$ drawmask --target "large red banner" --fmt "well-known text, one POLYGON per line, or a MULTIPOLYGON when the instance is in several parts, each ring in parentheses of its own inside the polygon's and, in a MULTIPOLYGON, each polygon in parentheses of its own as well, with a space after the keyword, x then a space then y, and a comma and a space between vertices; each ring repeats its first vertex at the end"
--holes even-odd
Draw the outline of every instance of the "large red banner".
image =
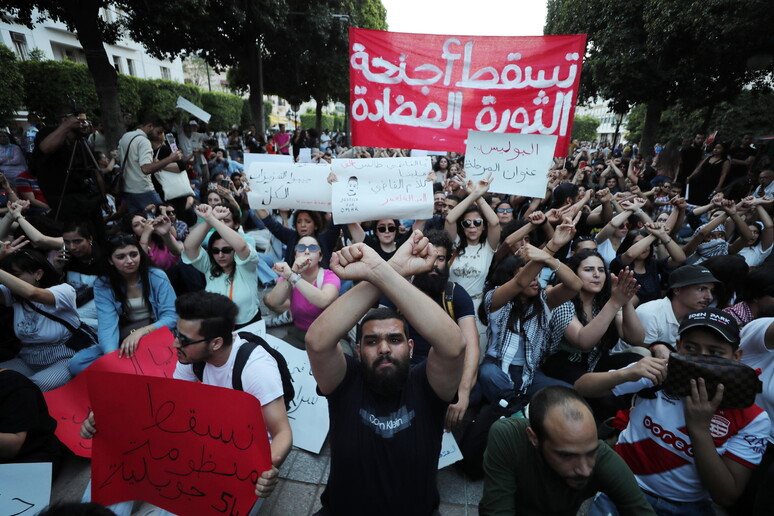
POLYGON ((564 156, 569 143, 586 41, 585 35, 509 37, 455 36, 400 33, 350 28, 350 96, 353 145, 464 152, 468 130, 553 135, 558 137, 554 155, 564 156))

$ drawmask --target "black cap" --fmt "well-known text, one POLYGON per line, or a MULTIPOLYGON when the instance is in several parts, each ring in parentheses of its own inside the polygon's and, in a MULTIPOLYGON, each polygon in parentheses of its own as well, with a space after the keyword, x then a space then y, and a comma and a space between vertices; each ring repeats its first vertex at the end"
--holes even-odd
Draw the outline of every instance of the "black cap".
POLYGON ((669 277, 669 289, 704 283, 718 283, 719 281, 713 275, 709 269, 699 265, 685 265, 674 270, 669 277))
POLYGON ((679 335, 690 328, 701 327, 712 329, 719 333, 725 340, 729 342, 734 349, 738 348, 740 341, 740 331, 736 320, 731 316, 725 312, 716 308, 709 308, 701 310, 694 311, 687 313, 679 325, 679 335))

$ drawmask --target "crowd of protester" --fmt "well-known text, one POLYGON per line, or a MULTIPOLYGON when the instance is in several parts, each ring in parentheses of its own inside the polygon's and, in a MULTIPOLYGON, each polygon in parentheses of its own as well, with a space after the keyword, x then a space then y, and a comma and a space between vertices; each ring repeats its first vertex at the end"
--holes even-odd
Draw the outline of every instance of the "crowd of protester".
MULTIPOLYGON (((176 331, 176 298, 203 290, 227 297, 237 305, 234 330, 265 318, 269 326, 286 325, 288 343, 305 350, 309 329, 354 284, 348 276, 338 277, 342 249, 362 243, 390 262, 418 229, 441 252, 428 277, 415 276, 413 284, 445 308, 464 295, 464 312, 447 311, 449 325, 459 324, 467 343, 462 380, 445 416, 445 427, 463 437, 484 406, 517 413, 544 387, 575 388, 578 403, 587 403, 600 436, 609 438, 657 513, 670 514, 658 504, 681 508, 673 514, 712 514, 711 501, 736 514, 767 514, 773 505, 774 447, 769 415, 773 415, 774 261, 774 165, 769 149, 746 133, 732 146, 699 133, 685 140, 673 139, 647 153, 633 145, 573 141, 565 158, 554 158, 544 198, 530 198, 491 191, 491 177, 473 177, 464 170, 464 156, 453 152, 435 158, 427 179, 433 183, 434 213, 428 220, 383 219, 336 226, 327 212, 251 210, 247 201, 249 186, 243 164, 245 152, 286 154, 298 160, 306 147, 312 160, 408 156, 409 150, 346 147, 343 134, 299 129, 260 135, 254 126, 213 133, 194 119, 162 120, 153 116, 129 125, 116 150, 104 148, 104 135, 78 110, 65 105, 55 123, 26 132, 36 138, 19 146, 11 134, 0 132, 0 253, 4 335, 0 369, 18 372, 12 384, 45 391, 60 387, 107 352, 132 357, 146 335, 163 326, 176 331), (763 391, 753 408, 721 409, 722 394, 708 394, 703 383, 683 399, 634 392, 662 384, 671 352, 736 359, 762 370, 763 391), (94 343, 77 349, 71 328, 92 329, 94 343), (690 456, 664 454, 663 445, 677 446, 678 437, 690 456)), ((481 450, 486 477, 481 514, 512 514, 521 497, 513 493, 525 473, 498 462, 503 457, 481 450)), ((17 432, 33 416, 8 414, 14 406, 3 388, 0 436, 17 432)), ((25 457, 25 443, 8 449, 2 439, 2 461, 40 459, 41 443, 25 457)), ((606 504, 625 506, 619 494, 595 499, 592 514, 609 514, 606 504)), ((592 477, 593 463, 563 475, 568 484, 592 477)), ((351 332, 341 338, 348 355, 358 355, 358 338, 351 332)), ((558 472, 572 459, 569 452, 551 462, 541 446, 542 457, 558 472)), ((418 346, 411 364, 420 365, 431 352, 418 346)), ((52 433, 50 421, 36 417, 37 425, 52 433)), ((491 439, 498 440, 506 426, 496 424, 491 439)))

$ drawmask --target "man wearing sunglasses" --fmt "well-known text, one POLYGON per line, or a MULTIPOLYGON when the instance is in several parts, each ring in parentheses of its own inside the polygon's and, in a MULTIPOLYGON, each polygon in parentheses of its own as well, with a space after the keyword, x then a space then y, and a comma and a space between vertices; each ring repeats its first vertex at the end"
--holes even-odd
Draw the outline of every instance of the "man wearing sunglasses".
POLYGON ((442 308, 403 278, 431 270, 438 252, 418 230, 387 263, 376 252, 364 244, 356 244, 333 254, 330 267, 340 278, 359 282, 355 287, 340 297, 319 316, 308 330, 306 338, 307 351, 319 392, 328 398, 330 419, 331 471, 327 486, 321 497, 322 508, 317 515, 365 514, 376 515, 412 514, 433 514, 439 504, 436 477, 444 419, 448 404, 454 400, 464 365, 465 340, 458 326, 450 323, 442 308), (406 323, 398 313, 384 307, 366 314, 383 293, 389 298, 417 331, 426 337, 432 348, 425 363, 409 368, 413 347, 406 323), (357 330, 357 350, 361 361, 344 354, 338 340, 365 315, 357 330))
MULTIPOLYGON (((178 362, 173 378, 194 382, 198 381, 193 364, 203 362, 202 384, 233 388, 233 374, 238 350, 248 342, 233 333, 239 309, 233 302, 223 295, 202 291, 183 295, 176 299, 175 307, 178 315, 177 327, 174 331, 178 362)), ((278 479, 278 469, 289 453, 292 443, 292 434, 284 402, 282 381, 276 361, 261 346, 257 346, 248 357, 241 376, 242 390, 256 397, 261 403, 263 417, 271 444, 272 468, 261 475, 256 484, 256 495, 262 498, 269 496, 276 486, 278 479)), ((82 438, 91 438, 96 431, 94 413, 90 414, 80 430, 82 438)))

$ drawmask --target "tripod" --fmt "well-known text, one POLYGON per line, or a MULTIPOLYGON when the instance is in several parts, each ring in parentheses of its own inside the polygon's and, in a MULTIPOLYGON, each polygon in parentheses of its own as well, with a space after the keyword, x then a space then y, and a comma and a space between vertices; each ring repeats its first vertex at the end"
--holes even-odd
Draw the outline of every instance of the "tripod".
POLYGON ((59 202, 54 220, 58 222, 70 177, 72 170, 80 170, 91 171, 96 185, 100 191, 103 201, 107 201, 101 179, 98 175, 100 171, 98 163, 91 149, 82 135, 79 135, 75 141, 70 157, 62 190, 62 197, 59 202), (73 168, 76 155, 80 156, 81 162, 87 165, 82 168, 73 168))

